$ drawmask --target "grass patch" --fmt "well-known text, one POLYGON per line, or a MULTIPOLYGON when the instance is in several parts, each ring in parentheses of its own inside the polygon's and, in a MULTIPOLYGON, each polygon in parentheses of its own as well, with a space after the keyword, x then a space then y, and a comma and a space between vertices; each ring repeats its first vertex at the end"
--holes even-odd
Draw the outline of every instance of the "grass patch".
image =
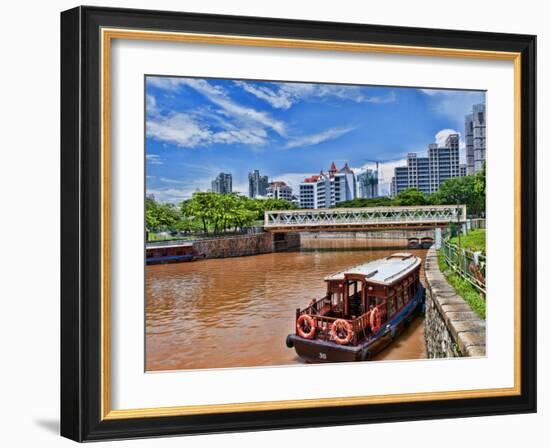
POLYGON ((449 284, 452 286, 456 293, 464 299, 470 306, 475 313, 485 321, 486 315, 486 303, 475 287, 461 277, 450 268, 445 260, 443 253, 441 251, 437 251, 438 264, 440 270, 444 275, 449 284))
MULTIPOLYGON (((473 251, 482 251, 484 254, 486 250, 486 233, 485 229, 471 229, 467 235, 460 235, 460 247, 473 251)), ((450 239, 451 244, 452 243, 458 246, 459 242, 458 236, 455 236, 450 239)))

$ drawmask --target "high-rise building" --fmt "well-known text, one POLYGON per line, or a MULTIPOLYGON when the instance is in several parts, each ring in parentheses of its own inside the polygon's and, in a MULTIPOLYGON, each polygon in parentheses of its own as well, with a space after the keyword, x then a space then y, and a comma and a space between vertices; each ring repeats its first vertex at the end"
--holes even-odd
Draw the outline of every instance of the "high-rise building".
POLYGON ((459 134, 450 134, 446 139, 444 147, 437 147, 437 145, 429 145, 428 150, 430 184, 429 193, 436 192, 443 181, 460 176, 459 134))
MULTIPOLYGON (((400 192, 405 190, 409 188, 409 184, 408 165, 403 167, 396 167, 394 170, 394 177, 392 177, 391 186, 391 196, 394 197, 400 192)), ((411 154, 408 155, 411 156, 411 154)))
POLYGON ((259 196, 265 197, 267 193, 267 188, 269 184, 267 176, 261 176, 259 170, 255 170, 249 173, 248 177, 249 181, 249 198, 255 198, 259 196))
POLYGON ((232 192, 232 175, 229 173, 219 173, 217 177, 213 180, 211 184, 212 188, 212 192, 223 194, 230 193, 232 192))
POLYGON ((329 208, 341 202, 354 199, 356 198, 356 179, 354 174, 347 163, 339 171, 335 165, 333 161, 327 174, 321 171, 319 175, 314 175, 307 178, 300 184, 300 191, 299 204, 300 208, 310 209, 321 208, 329 208))
POLYGON ((290 202, 293 199, 292 188, 282 181, 274 181, 269 184, 266 190, 266 194, 267 198, 276 199, 281 199, 286 200, 290 202))
POLYGON ((473 174, 481 170, 485 161, 486 155, 486 124, 485 113, 486 109, 484 104, 478 104, 473 106, 471 114, 466 115, 465 122, 466 163, 468 175, 473 174))
POLYGON ((367 170, 361 173, 356 176, 357 186, 357 197, 362 198, 373 198, 378 196, 378 170, 366 169, 367 170))
POLYGON ((395 168, 391 184, 391 195, 395 196, 401 192, 409 188, 414 188, 426 194, 430 194, 436 192, 441 184, 445 181, 452 178, 463 176, 465 172, 463 165, 461 170, 459 154, 459 134, 450 134, 446 139, 444 147, 440 147, 436 144, 432 144, 428 145, 428 153, 427 157, 420 157, 415 153, 408 153, 406 166, 395 168))

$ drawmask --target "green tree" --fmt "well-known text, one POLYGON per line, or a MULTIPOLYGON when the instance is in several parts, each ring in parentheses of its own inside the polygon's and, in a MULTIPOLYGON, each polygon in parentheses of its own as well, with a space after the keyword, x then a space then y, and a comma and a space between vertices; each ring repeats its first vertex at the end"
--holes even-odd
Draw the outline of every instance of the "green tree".
POLYGON ((199 192, 194 194, 192 198, 181 202, 178 207, 170 203, 160 203, 152 197, 146 198, 146 226, 149 231, 155 231, 164 230, 194 232, 201 231, 205 233, 213 232, 217 233, 240 229, 252 225, 255 220, 263 219, 264 211, 269 210, 294 209, 295 205, 287 201, 275 199, 260 200, 247 198, 236 193, 222 194, 211 192, 199 192))
POLYGON ((477 215, 485 211, 485 195, 484 191, 485 185, 484 175, 473 175, 449 179, 441 184, 438 191, 430 196, 430 203, 437 205, 455 205, 462 204, 466 205, 468 214, 472 214, 477 215))
POLYGON ((150 230, 173 230, 176 226, 181 217, 179 209, 174 204, 157 202, 153 197, 148 197, 145 202, 146 210, 145 216, 146 220, 146 227, 150 230))
POLYGON ((158 229, 159 225, 159 222, 157 214, 157 204, 154 197, 148 197, 145 199, 146 221, 146 228, 150 230, 158 229))
POLYGON ((474 189, 477 194, 484 199, 485 198, 486 190, 486 166, 484 162, 482 170, 475 174, 474 185, 474 189))
POLYGON ((181 202, 180 208, 184 217, 197 222, 200 223, 201 228, 204 233, 208 232, 209 228, 213 223, 215 219, 215 209, 217 205, 217 193, 207 192, 198 192, 193 195, 192 199, 181 202))
POLYGON ((420 191, 415 188, 408 188, 397 195, 394 199, 392 205, 400 206, 427 205, 428 201, 425 195, 420 191))
POLYGON ((392 199, 388 197, 378 197, 376 198, 354 198, 356 199, 341 202, 331 208, 354 208, 373 207, 392 206, 392 199))

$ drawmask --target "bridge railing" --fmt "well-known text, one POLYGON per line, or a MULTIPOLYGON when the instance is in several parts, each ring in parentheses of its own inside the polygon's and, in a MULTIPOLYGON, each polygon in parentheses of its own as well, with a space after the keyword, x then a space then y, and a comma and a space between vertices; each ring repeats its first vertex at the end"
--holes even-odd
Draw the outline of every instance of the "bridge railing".
POLYGON ((330 225, 348 225, 397 224, 405 223, 410 224, 421 224, 455 222, 466 222, 466 206, 462 205, 454 206, 430 206, 351 208, 329 209, 266 211, 264 218, 264 228, 277 227, 300 227, 330 225))

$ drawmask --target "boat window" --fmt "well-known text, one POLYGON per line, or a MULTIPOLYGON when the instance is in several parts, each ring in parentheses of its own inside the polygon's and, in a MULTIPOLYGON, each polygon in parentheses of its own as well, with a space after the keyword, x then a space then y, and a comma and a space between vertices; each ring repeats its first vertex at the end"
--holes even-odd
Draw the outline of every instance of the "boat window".
POLYGON ((395 301, 395 296, 391 296, 393 297, 388 297, 387 301, 387 305, 388 309, 387 312, 388 318, 394 314, 396 310, 395 301))
POLYGON ((404 303, 403 300, 403 292, 404 291, 400 290, 396 293, 397 304, 397 308, 400 309, 401 309, 404 303))
POLYGON ((340 292, 334 292, 336 293, 332 293, 331 298, 333 307, 334 307, 338 306, 339 302, 340 304, 342 300, 342 293, 340 292))
POLYGON ((367 308, 370 309, 374 308, 375 307, 377 303, 376 298, 375 296, 370 295, 368 296, 367 297, 367 308))

